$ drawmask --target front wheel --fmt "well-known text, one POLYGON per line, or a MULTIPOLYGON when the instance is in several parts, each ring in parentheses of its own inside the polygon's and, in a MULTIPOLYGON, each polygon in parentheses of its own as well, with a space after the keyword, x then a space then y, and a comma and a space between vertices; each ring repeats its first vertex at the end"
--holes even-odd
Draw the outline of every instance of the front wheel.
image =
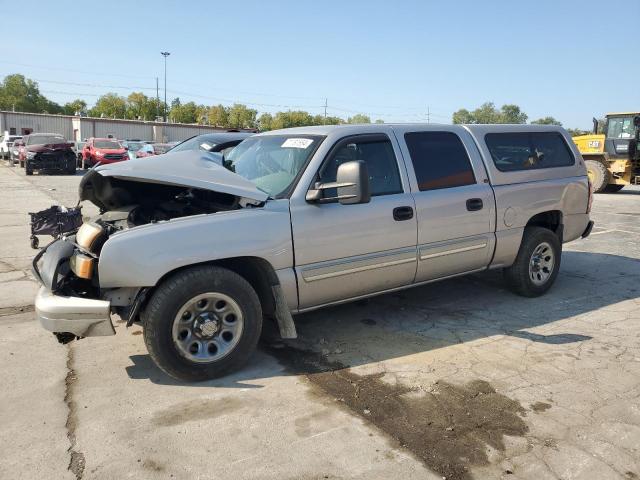
POLYGON ((557 276, 560 266, 562 246, 556 234, 548 229, 540 227, 525 227, 523 239, 514 264, 510 267, 504 269, 504 275, 507 286, 517 294, 528 297, 536 297, 545 293, 553 284, 557 276))
POLYGON ((142 315, 144 339, 150 355, 156 364, 167 374, 177 379, 187 381, 203 381, 219 377, 241 368, 255 348, 261 333, 262 323, 261 305, 254 289, 243 277, 227 269, 211 266, 203 266, 187 269, 174 275, 162 283, 153 294, 142 315))
POLYGON ((606 165, 602 161, 589 159, 585 160, 585 164, 588 176, 592 183, 594 193, 599 193, 604 191, 608 185, 610 180, 610 174, 606 165))

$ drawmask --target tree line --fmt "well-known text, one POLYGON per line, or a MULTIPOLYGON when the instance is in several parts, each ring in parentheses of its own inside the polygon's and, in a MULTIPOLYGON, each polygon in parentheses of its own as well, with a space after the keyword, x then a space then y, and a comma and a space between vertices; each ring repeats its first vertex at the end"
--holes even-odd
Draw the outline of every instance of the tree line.
MULTIPOLYGON (((5 77, 0 84, 0 109, 34 113, 43 113, 77 115, 99 118, 108 118, 153 121, 163 117, 165 112, 165 105, 163 101, 140 92, 132 92, 127 97, 111 92, 100 96, 93 107, 89 108, 85 100, 77 99, 61 105, 50 100, 40 93, 38 83, 19 74, 13 74, 5 77)), ((166 105, 169 122, 206 125, 232 129, 257 129, 261 131, 299 126, 353 123, 371 123, 371 118, 361 113, 344 119, 335 116, 313 115, 305 111, 283 111, 272 114, 266 113, 259 114, 257 110, 240 103, 227 106, 221 104, 209 106, 192 102, 183 103, 178 97, 166 105)))
MULTIPOLYGON (((89 108, 85 100, 77 99, 61 105, 48 99, 40 92, 38 83, 19 74, 13 74, 5 77, 0 84, 0 109, 25 112, 79 115, 100 118, 132 119, 153 121, 163 117, 166 108, 169 121, 177 123, 198 124, 233 129, 258 129, 262 131, 300 126, 353 123, 371 123, 371 118, 363 114, 357 114, 345 119, 335 116, 314 115, 301 110, 259 114, 257 110, 240 103, 227 106, 221 104, 209 106, 192 102, 183 103, 177 97, 168 105, 155 97, 150 97, 141 92, 132 92, 127 97, 114 93, 107 93, 99 97, 93 107, 89 108)), ((453 113, 452 124, 476 124, 480 123, 497 124, 526 124, 529 116, 516 104, 505 104, 499 109, 490 101, 473 110, 461 109, 453 113)), ((551 115, 531 121, 532 124, 563 125, 551 115)), ((573 135, 588 133, 582 130, 569 128, 568 131, 573 135)), ((381 119, 374 123, 384 123, 381 119)))
MULTIPOLYGON (((518 105, 512 104, 505 104, 498 110, 493 102, 486 102, 479 107, 471 111, 463 108, 453 113, 452 120, 452 124, 525 124, 529 118, 527 114, 522 111, 518 105)), ((552 116, 545 116, 530 122, 531 124, 548 125, 555 125, 562 126, 562 123, 552 116)), ((586 134, 591 132, 579 129, 567 128, 567 131, 573 136, 586 134)), ((603 119, 598 122, 603 122, 603 119)))

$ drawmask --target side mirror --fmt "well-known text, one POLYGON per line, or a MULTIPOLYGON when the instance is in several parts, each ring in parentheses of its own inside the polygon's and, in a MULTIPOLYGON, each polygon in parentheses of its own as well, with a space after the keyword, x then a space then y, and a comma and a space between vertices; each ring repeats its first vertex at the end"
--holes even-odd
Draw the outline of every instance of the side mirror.
POLYGON ((307 192, 306 199, 309 202, 325 203, 330 201, 337 200, 343 205, 353 204, 368 203, 371 197, 369 179, 367 167, 365 162, 360 160, 343 163, 338 168, 336 182, 331 182, 322 184, 317 182, 314 187, 307 192), (337 196, 325 198, 322 191, 334 188, 337 190, 337 196))

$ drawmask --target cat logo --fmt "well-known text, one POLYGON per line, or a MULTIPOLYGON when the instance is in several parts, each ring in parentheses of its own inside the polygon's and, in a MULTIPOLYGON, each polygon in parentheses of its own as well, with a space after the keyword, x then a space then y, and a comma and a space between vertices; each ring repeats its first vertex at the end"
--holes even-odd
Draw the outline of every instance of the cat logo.
POLYGON ((600 146, 600 141, 598 140, 592 140, 588 142, 588 148, 599 148, 600 146))

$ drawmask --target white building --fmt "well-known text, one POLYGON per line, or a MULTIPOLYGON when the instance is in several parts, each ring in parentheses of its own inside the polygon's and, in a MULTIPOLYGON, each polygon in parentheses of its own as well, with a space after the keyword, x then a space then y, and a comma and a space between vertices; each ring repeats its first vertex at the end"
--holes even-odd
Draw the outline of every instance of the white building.
POLYGON ((239 131, 202 125, 142 121, 46 114, 0 111, 0 134, 19 135, 26 135, 32 133, 57 133, 72 141, 82 141, 91 137, 105 138, 110 136, 119 139, 136 139, 163 142, 181 141, 195 135, 214 132, 239 131))

